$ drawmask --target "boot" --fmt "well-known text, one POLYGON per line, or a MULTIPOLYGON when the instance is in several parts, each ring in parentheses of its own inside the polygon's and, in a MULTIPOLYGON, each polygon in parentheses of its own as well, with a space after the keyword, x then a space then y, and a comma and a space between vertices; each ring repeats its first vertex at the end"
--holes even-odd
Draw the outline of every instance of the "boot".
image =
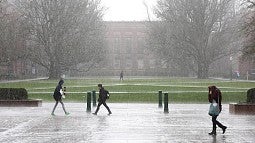
POLYGON ((222 129, 223 130, 223 134, 224 134, 227 128, 226 126, 223 126, 222 129))
POLYGON ((93 114, 92 112, 93 115, 97 115, 98 111, 99 111, 99 107, 98 106, 96 110, 93 114))
POLYGON ((212 135, 216 135, 216 131, 215 130, 213 131, 207 134, 212 135))
POLYGON ((216 135, 216 127, 214 125, 212 132, 208 134, 211 135, 216 135))

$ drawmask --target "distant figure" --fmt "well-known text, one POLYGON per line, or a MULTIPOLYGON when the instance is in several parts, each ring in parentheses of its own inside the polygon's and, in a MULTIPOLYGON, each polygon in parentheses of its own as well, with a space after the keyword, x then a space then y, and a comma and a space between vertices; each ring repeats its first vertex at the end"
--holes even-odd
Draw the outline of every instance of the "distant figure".
POLYGON ((120 76, 120 80, 122 80, 123 82, 123 78, 124 74, 123 71, 121 71, 120 76))
POLYGON ((51 114, 51 115, 55 116, 54 112, 58 104, 59 101, 62 105, 62 107, 66 115, 68 115, 71 113, 66 112, 64 105, 64 103, 62 101, 62 97, 64 97, 64 93, 65 94, 63 90, 62 85, 64 84, 64 80, 62 79, 61 79, 55 89, 53 96, 56 102, 51 114))
POLYGON ((208 97, 209 102, 214 104, 213 106, 217 105, 216 106, 218 107, 218 113, 216 115, 212 115, 209 113, 210 116, 212 116, 212 120, 213 126, 212 132, 209 133, 209 135, 216 135, 216 126, 217 124, 219 128, 220 127, 223 131, 223 135, 224 134, 227 128, 227 127, 223 125, 218 121, 217 122, 217 118, 220 113, 222 109, 221 101, 222 99, 221 91, 215 86, 209 86, 208 89, 209 90, 208 97))
POLYGON ((97 114, 99 110, 101 105, 103 104, 105 106, 109 113, 108 115, 112 114, 112 113, 106 103, 106 100, 109 99, 109 95, 110 96, 108 91, 104 89, 105 88, 101 85, 103 84, 98 84, 99 91, 99 95, 97 108, 95 112, 95 113, 92 114, 96 115, 97 115, 97 114))
POLYGON ((239 79, 240 75, 239 71, 235 71, 236 79, 239 79))

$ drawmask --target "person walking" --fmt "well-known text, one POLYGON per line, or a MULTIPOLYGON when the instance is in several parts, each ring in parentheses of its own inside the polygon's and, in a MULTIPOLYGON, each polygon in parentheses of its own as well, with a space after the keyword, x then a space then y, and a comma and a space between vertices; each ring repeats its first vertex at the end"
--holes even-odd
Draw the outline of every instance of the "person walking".
POLYGON ((106 102, 107 98, 108 100, 110 95, 109 92, 106 90, 105 90, 103 86, 101 85, 103 84, 98 84, 99 91, 99 95, 97 108, 95 112, 95 113, 92 114, 96 115, 97 115, 97 114, 99 110, 101 105, 103 104, 108 111, 108 115, 112 114, 112 113, 109 107, 107 106, 106 102))
POLYGON ((212 121, 213 127, 212 132, 209 133, 209 135, 216 135, 216 125, 222 129, 223 133, 224 134, 227 128, 227 127, 223 125, 218 121, 217 120, 218 115, 219 115, 222 110, 222 107, 221 102, 222 98, 221 91, 215 86, 209 86, 208 89, 209 90, 208 97, 209 102, 212 104, 210 107, 209 115, 212 116, 212 121), (216 113, 212 113, 211 111, 211 107, 213 107, 214 105, 217 109, 216 113))
POLYGON ((123 71, 121 71, 120 76, 120 80, 123 81, 123 77, 124 75, 123 71))
POLYGON ((66 115, 68 115, 71 113, 68 113, 65 109, 64 103, 62 101, 62 97, 64 97, 64 92, 62 86, 64 84, 64 80, 62 79, 61 79, 55 89, 53 96, 56 102, 51 114, 51 115, 55 116, 54 112, 59 102, 62 104, 62 107, 66 115))

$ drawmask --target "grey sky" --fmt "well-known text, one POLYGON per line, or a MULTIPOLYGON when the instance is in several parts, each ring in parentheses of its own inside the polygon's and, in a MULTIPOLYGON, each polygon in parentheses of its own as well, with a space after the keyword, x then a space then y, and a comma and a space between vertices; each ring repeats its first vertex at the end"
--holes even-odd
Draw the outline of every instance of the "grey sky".
POLYGON ((143 3, 144 2, 148 5, 150 12, 150 17, 153 19, 155 19, 155 17, 152 11, 153 7, 156 5, 156 1, 158 0, 101 0, 103 6, 107 8, 103 19, 107 21, 137 21, 148 20, 146 9, 143 3))

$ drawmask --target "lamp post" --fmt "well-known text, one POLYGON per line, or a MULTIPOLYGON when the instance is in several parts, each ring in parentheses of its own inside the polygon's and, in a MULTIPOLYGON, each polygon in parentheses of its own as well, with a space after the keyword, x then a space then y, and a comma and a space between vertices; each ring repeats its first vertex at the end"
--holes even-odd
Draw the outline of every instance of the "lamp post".
POLYGON ((232 68, 233 70, 232 63, 233 58, 234 57, 230 56, 230 80, 232 80, 233 76, 232 78, 233 75, 232 68))

